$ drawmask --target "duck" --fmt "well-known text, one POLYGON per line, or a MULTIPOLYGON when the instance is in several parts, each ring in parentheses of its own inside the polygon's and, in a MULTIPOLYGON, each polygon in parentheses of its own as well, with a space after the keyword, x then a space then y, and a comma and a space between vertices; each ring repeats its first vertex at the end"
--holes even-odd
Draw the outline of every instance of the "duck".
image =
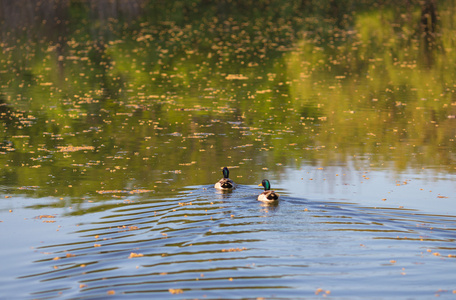
POLYGON ((227 167, 224 167, 222 172, 223 174, 223 178, 218 181, 214 186, 214 188, 221 190, 226 190, 224 191, 232 190, 236 188, 236 184, 229 178, 229 171, 227 167))
POLYGON ((259 195, 257 199, 259 201, 270 203, 277 201, 278 201, 279 196, 275 191, 269 190, 271 189, 271 185, 269 181, 270 180, 264 179, 261 184, 257 185, 259 186, 263 186, 265 191, 260 194, 259 195))

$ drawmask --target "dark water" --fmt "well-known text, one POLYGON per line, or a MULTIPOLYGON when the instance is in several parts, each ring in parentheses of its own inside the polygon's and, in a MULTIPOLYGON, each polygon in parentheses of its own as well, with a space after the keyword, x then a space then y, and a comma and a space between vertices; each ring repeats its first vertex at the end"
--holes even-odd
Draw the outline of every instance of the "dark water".
POLYGON ((362 206, 358 204, 315 200, 290 196, 286 191, 280 189, 282 201, 276 206, 264 205, 256 200, 259 189, 254 186, 243 186, 231 193, 218 192, 210 185, 185 187, 167 198, 135 197, 127 202, 123 200, 111 201, 115 207, 102 213, 87 213, 81 216, 65 217, 65 210, 56 209, 55 223, 42 223, 52 218, 32 218, 38 211, 21 210, 4 221, 8 231, 3 249, 2 295, 5 299, 18 298, 50 299, 60 297, 67 299, 104 299, 110 294, 120 297, 155 299, 236 299, 245 298, 300 299, 326 296, 339 299, 376 298, 428 299, 437 295, 453 299, 455 287, 456 216, 445 214, 429 214, 412 209, 362 206), (27 228, 26 232, 15 231, 16 226, 27 228))

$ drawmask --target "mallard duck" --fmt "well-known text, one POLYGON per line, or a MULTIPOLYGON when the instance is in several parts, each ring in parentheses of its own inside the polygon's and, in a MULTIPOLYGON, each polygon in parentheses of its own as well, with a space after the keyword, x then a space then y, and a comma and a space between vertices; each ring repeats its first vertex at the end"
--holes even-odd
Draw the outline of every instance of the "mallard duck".
POLYGON ((236 188, 236 184, 229 178, 229 171, 227 167, 224 167, 222 172, 223 174, 223 178, 218 181, 214 186, 214 188, 222 190, 231 190, 236 188))
POLYGON ((259 186, 263 186, 265 191, 258 195, 258 201, 269 202, 269 203, 272 202, 278 201, 279 195, 274 191, 270 190, 271 188, 271 186, 269 181, 270 180, 264 179, 261 184, 257 185, 259 186))

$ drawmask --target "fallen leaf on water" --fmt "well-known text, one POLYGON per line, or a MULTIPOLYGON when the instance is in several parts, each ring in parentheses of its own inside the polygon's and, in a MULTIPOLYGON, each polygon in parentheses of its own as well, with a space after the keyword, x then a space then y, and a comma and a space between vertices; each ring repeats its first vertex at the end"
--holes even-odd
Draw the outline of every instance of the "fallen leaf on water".
POLYGON ((55 216, 49 215, 39 215, 41 216, 36 217, 40 219, 45 218, 55 218, 55 216))
POLYGON ((142 257, 145 255, 138 253, 132 253, 134 252, 130 253, 129 257, 127 258, 142 257))
POLYGON ((243 251, 248 249, 244 247, 242 248, 235 248, 223 249, 220 251, 225 252, 238 252, 243 251))
POLYGON ((183 290, 181 289, 171 289, 170 287, 169 292, 172 294, 179 294, 183 293, 183 290))

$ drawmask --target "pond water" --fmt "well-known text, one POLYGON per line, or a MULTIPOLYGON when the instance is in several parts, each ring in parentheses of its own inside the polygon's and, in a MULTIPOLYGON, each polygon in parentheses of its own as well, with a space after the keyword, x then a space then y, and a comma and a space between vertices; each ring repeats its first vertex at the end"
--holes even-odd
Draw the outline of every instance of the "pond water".
POLYGON ((3 294, 8 297, 45 299, 63 296, 68 299, 88 299, 105 298, 109 294, 128 296, 132 298, 176 298, 180 299, 253 298, 295 299, 326 296, 338 298, 402 298, 427 299, 436 295, 454 297, 454 285, 455 215, 444 212, 434 213, 402 207, 376 206, 348 202, 337 197, 339 201, 296 197, 280 187, 282 201, 276 206, 263 205, 255 199, 259 191, 255 186, 243 185, 232 193, 221 193, 209 185, 187 187, 167 195, 144 197, 131 197, 127 200, 111 200, 105 204, 114 207, 102 212, 90 212, 91 204, 87 203, 82 215, 72 216, 71 208, 58 209, 42 208, 30 209, 29 205, 46 206, 60 200, 16 198, 18 208, 9 214, 3 213, 3 254, 6 258, 2 274, 3 294), (42 223, 51 220, 55 223, 42 223))
POLYGON ((137 299, 246 299, 371 298, 428 299, 436 296, 451 299, 456 295, 456 142, 456 82, 454 8, 439 12, 440 31, 425 39, 410 24, 420 22, 420 7, 405 13, 386 7, 374 12, 368 9, 351 12, 337 27, 334 20, 308 16, 290 19, 204 19, 192 23, 143 21, 126 25, 110 22, 108 33, 96 26, 76 25, 67 30, 63 42, 52 40, 52 33, 38 41, 29 38, 3 42, 0 60, 0 113, 2 124, 0 143, 0 214, 2 270, 0 274, 0 299, 103 299, 110 297, 137 299), (261 191, 258 185, 266 177, 280 196, 278 205, 265 205, 255 199, 261 191), (226 165, 239 188, 226 194, 212 188, 226 165))

